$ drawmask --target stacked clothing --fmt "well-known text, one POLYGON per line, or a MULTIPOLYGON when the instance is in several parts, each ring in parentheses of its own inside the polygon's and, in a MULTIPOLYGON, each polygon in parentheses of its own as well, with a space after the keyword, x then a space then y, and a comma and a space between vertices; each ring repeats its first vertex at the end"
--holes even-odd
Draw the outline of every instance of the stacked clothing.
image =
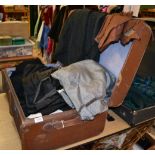
POLYGON ((70 65, 66 67, 57 68, 52 66, 48 67, 42 64, 40 60, 38 59, 34 60, 26 61, 16 66, 16 69, 12 73, 10 77, 13 85, 22 107, 26 117, 31 114, 40 113, 43 115, 47 115, 52 113, 58 110, 64 111, 72 109, 76 109, 82 120, 93 120, 96 115, 101 113, 107 111, 108 107, 108 100, 111 94, 111 91, 115 83, 115 77, 103 67, 96 62, 92 60, 86 60, 75 63, 70 65))
POLYGON ((124 105, 128 107, 133 110, 139 110, 147 107, 154 106, 155 104, 155 77, 148 77, 142 78, 141 76, 137 75, 136 76, 130 89, 127 96, 124 101, 124 105))

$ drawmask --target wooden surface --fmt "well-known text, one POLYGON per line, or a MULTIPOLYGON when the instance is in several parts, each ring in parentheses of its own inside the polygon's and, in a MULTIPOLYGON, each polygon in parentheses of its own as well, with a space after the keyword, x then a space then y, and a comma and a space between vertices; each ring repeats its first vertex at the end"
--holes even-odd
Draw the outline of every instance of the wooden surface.
POLYGON ((0 58, 0 63, 4 62, 17 61, 26 60, 33 59, 33 56, 31 55, 29 56, 22 56, 14 57, 4 58, 0 58))
POLYGON ((154 144, 155 142, 155 127, 152 127, 150 131, 150 132, 147 133, 154 139, 154 144))
POLYGON ((155 18, 151 17, 153 18, 149 17, 144 17, 140 18, 137 18, 145 21, 154 22, 155 22, 155 18))

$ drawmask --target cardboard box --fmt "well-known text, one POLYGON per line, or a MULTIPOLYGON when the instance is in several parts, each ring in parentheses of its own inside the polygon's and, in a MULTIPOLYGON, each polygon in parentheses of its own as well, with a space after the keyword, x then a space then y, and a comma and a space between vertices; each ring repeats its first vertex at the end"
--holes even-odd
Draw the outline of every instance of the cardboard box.
POLYGON ((29 24, 27 21, 7 21, 5 22, 0 22, 0 36, 11 36, 15 37, 19 36, 24 38, 27 39, 30 37, 29 24))

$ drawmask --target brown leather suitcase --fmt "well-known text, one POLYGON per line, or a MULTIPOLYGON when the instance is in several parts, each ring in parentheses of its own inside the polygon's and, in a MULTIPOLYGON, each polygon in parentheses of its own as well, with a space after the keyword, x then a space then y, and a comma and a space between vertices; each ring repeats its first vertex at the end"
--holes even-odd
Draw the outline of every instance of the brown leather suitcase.
MULTIPOLYGON (((107 112, 97 115, 94 120, 90 121, 81 121, 80 118, 75 110, 71 110, 63 112, 58 114, 48 115, 41 117, 30 119, 25 117, 16 94, 9 77, 6 70, 3 70, 3 87, 5 91, 8 95, 9 100, 10 112, 14 118, 21 140, 23 149, 56 149, 60 147, 68 145, 94 136, 102 132, 104 129, 107 112)), ((116 83, 113 89, 111 99, 110 97, 109 106, 112 107, 116 107, 121 105, 126 95, 134 77, 137 71, 146 49, 148 45, 151 35, 151 31, 149 27, 145 23, 141 23, 140 28, 139 26, 140 31, 139 35, 141 39, 133 41, 132 46, 127 57, 120 74, 119 79, 117 79, 116 83)))
MULTIPOLYGON (((155 119, 155 107, 154 105, 146 107, 142 109, 137 110, 133 110, 129 108, 124 104, 123 104, 120 106, 112 109, 116 113, 126 121, 132 126, 139 125, 137 124, 143 123, 150 120, 155 119)), ((142 77, 145 77, 150 76, 155 77, 155 68, 152 66, 155 66, 155 60, 154 62, 155 54, 154 46, 155 44, 155 39, 154 41, 150 43, 149 48, 146 50, 149 52, 146 52, 142 60, 138 70, 137 73, 139 75, 142 77)), ((155 35, 155 32, 154 33, 155 35)))
POLYGON ((15 121, 16 126, 20 136, 22 145, 22 149, 54 149, 85 139, 96 135, 102 132, 104 128, 107 114, 107 112, 98 115, 94 120, 90 121, 82 121, 75 110, 71 110, 63 112, 58 114, 48 115, 45 116, 32 119, 26 118, 23 111, 10 79, 5 69, 2 73, 3 75, 3 79, 2 77, 4 91, 7 93, 9 102, 10 112, 13 117, 15 121))

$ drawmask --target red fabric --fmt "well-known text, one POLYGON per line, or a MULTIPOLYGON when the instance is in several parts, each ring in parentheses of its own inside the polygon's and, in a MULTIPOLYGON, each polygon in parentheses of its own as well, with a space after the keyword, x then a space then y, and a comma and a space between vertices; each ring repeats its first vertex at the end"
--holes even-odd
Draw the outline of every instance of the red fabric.
POLYGON ((102 7, 101 12, 107 12, 108 6, 107 6, 103 8, 102 7))
POLYGON ((47 53, 48 57, 53 51, 53 49, 54 41, 50 38, 48 38, 48 42, 47 53))
POLYGON ((46 25, 50 27, 52 23, 53 13, 53 7, 52 6, 48 6, 44 8, 43 11, 43 19, 45 23, 45 25, 46 25))

